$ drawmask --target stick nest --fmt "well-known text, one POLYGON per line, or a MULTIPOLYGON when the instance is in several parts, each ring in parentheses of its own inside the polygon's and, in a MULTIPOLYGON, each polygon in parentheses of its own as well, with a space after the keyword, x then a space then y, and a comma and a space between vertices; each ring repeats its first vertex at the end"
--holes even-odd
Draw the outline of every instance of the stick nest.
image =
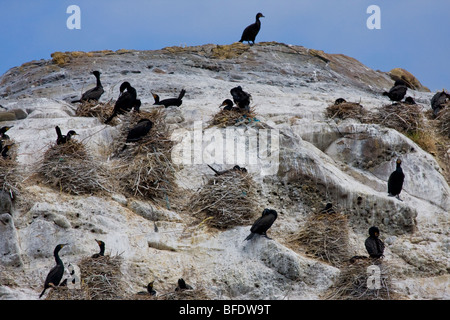
POLYGON ((391 291, 391 272, 389 266, 385 263, 381 263, 380 261, 376 261, 375 265, 380 268, 380 273, 379 277, 380 281, 380 285, 379 289, 370 289, 368 285, 368 278, 372 276, 368 271, 368 267, 374 265, 373 259, 361 259, 342 268, 339 276, 336 282, 329 290, 326 295, 325 299, 332 300, 388 300, 400 298, 398 295, 391 291))
POLYGON ((378 124, 394 129, 402 133, 412 133, 417 132, 421 130, 425 127, 423 114, 422 113, 422 107, 416 104, 415 105, 411 105, 400 103, 390 105, 386 105, 378 109, 378 113, 374 113, 365 121, 368 122, 378 124))
POLYGON ((253 122, 257 122, 260 121, 256 119, 257 115, 253 107, 248 111, 242 111, 226 110, 222 109, 217 113, 215 114, 210 122, 209 127, 215 126, 223 128, 231 126, 237 126, 241 124, 249 124, 253 122))
MULTIPOLYGON (((19 179, 20 181, 17 163, 17 146, 15 143, 8 152, 8 157, 4 158, 4 157, 0 155, 0 190, 11 191, 17 196, 19 193, 19 179)), ((3 140, 3 145, 11 144, 15 142, 9 140, 7 141, 3 140)))
POLYGON ((124 299, 125 294, 122 283, 122 274, 120 270, 122 262, 122 258, 119 256, 112 257, 107 255, 94 259, 89 257, 82 260, 79 265, 81 274, 80 276, 81 284, 80 289, 72 289, 68 287, 57 287, 56 289, 52 289, 47 296, 46 300, 109 300, 124 299))
POLYGON ((343 102, 345 103, 335 104, 331 105, 326 108, 326 116, 331 119, 338 118, 343 120, 349 118, 356 119, 362 121, 367 116, 368 112, 363 106, 358 103, 348 102, 343 102))
POLYGON ((165 120, 165 111, 157 108, 149 112, 129 113, 122 117, 122 121, 120 137, 114 145, 115 155, 118 158, 113 165, 112 174, 120 183, 119 190, 125 194, 152 200, 156 202, 165 202, 169 196, 174 194, 176 186, 175 168, 171 158, 171 154, 174 143, 170 138, 170 132, 165 120), (139 141, 132 143, 126 143, 126 138, 129 130, 142 118, 147 118, 153 122, 153 126, 148 134, 139 141))
POLYGON ((195 211, 194 216, 202 220, 210 226, 221 229, 225 229, 240 225, 251 224, 256 207, 256 189, 252 177, 247 173, 232 170, 224 174, 213 177, 194 195, 189 207, 195 211))
MULTIPOLYGON (((107 103, 101 103, 97 101, 89 101, 81 102, 78 107, 75 113, 77 117, 95 117, 99 119, 102 124, 113 112, 115 103, 110 99, 107 103)), ((112 125, 117 125, 117 118, 113 118, 111 122, 112 125)))
POLYGON ((315 258, 318 258, 329 263, 334 266, 340 266, 344 261, 348 261, 349 257, 348 222, 347 216, 336 213, 332 214, 324 213, 311 214, 304 226, 291 242, 295 241, 307 247, 306 254, 310 255, 315 258))
POLYGON ((107 184, 106 173, 101 165, 91 157, 84 145, 84 144, 73 139, 62 145, 54 144, 50 146, 44 155, 42 160, 38 164, 37 172, 44 184, 57 188, 67 193, 77 195, 94 193, 106 188, 103 186, 107 184))
POLYGON ((439 112, 435 120, 437 127, 438 132, 447 137, 450 138, 450 102, 448 105, 439 112))

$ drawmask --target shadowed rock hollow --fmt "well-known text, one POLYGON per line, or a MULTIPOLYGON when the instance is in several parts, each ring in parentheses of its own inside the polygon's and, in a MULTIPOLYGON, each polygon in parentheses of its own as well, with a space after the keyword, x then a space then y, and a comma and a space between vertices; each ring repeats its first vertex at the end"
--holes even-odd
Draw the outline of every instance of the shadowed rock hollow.
MULTIPOLYGON (((222 46, 210 44, 193 47, 172 47, 149 51, 132 50, 54 53, 51 60, 33 61, 11 69, 0 78, 0 103, 9 115, 0 124, 15 126, 7 132, 17 145, 18 189, 11 212, 1 212, 0 230, 2 262, 0 266, 0 298, 5 299, 37 299, 47 273, 54 264, 52 253, 56 243, 70 243, 59 253, 65 265, 76 264, 99 250, 94 238, 106 242, 106 254, 121 255, 122 299, 130 298, 151 280, 155 280, 154 287, 159 293, 173 291, 180 276, 211 299, 321 299, 340 274, 340 268, 307 254, 307 248, 292 241, 310 215, 332 202, 337 211, 348 216, 350 255, 365 255, 364 241, 370 226, 377 225, 386 245, 384 261, 393 267, 393 289, 405 298, 426 299, 448 299, 449 263, 449 226, 450 190, 444 169, 433 156, 403 134, 391 128, 352 119, 340 120, 328 118, 324 110, 338 98, 359 103, 371 113, 391 102, 380 94, 393 86, 392 74, 372 70, 349 56, 278 43, 258 43, 252 46, 236 43, 222 46), (75 113, 77 106, 69 103, 95 84, 91 70, 99 70, 105 92, 99 101, 103 103, 117 99, 121 82, 128 81, 135 87, 142 102, 141 112, 154 111, 152 91, 162 97, 176 97, 183 87, 186 91, 182 106, 163 109, 165 119, 179 148, 179 138, 200 125, 204 137, 226 134, 227 129, 208 126, 223 100, 231 97, 230 89, 239 85, 253 96, 251 104, 259 121, 232 127, 242 138, 259 128, 279 131, 279 146, 270 156, 261 154, 257 163, 209 163, 219 169, 227 169, 236 164, 246 166, 256 185, 258 209, 253 214, 255 220, 266 207, 277 210, 278 218, 267 234, 274 240, 258 237, 244 242, 252 224, 218 230, 195 218, 188 204, 190 199, 214 174, 203 162, 174 164, 177 191, 157 201, 118 192, 112 174, 110 184, 102 185, 101 191, 86 195, 65 194, 55 186, 44 185, 34 171, 48 147, 56 141, 55 124, 65 132, 74 129, 92 157, 107 170, 120 170, 110 147, 115 139, 122 139, 119 128, 126 119, 121 115, 116 125, 106 125, 96 117, 78 117, 75 113), (387 195, 387 179, 394 169, 396 157, 401 157, 406 178, 400 201, 387 195), (277 159, 275 172, 268 170, 270 159, 277 159)), ((433 94, 422 88, 407 91, 426 113, 433 94)), ((203 160, 215 158, 208 139, 201 143, 203 160)))

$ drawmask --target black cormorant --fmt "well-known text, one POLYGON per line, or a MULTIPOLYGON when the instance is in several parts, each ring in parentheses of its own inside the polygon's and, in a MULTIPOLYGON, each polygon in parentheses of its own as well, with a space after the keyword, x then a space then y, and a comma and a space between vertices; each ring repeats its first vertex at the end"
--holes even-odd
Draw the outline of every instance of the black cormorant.
POLYGON ((241 109, 249 110, 249 107, 251 96, 250 94, 244 91, 243 91, 241 86, 237 86, 239 87, 231 88, 230 92, 233 98, 234 103, 241 109))
POLYGON ((332 203, 327 203, 324 209, 321 210, 320 213, 334 214, 336 213, 332 207, 332 203))
POLYGON ((141 119, 128 133, 126 140, 126 142, 134 142, 138 141, 148 134, 148 133, 153 126, 153 122, 148 119, 141 119))
POLYGON ((91 257, 92 258, 97 258, 102 257, 104 256, 105 248, 105 243, 103 241, 95 239, 95 240, 99 246, 100 248, 100 252, 98 253, 93 254, 91 257))
POLYGON ((346 103, 347 102, 346 100, 342 98, 338 98, 337 100, 336 98, 334 105, 338 105, 342 103, 346 103))
POLYGON ((170 106, 175 106, 179 107, 182 103, 182 99, 184 96, 186 92, 185 89, 182 89, 178 97, 176 98, 171 98, 165 99, 160 101, 160 99, 158 95, 153 93, 152 94, 155 100, 154 105, 164 105, 165 109, 166 108, 170 106))
POLYGON ((397 80, 396 82, 395 80, 394 86, 388 91, 390 92, 383 92, 383 95, 389 97, 391 101, 397 102, 402 100, 406 94, 407 90, 407 86, 405 82, 401 80, 397 80))
POLYGON ((6 135, 6 131, 10 130, 13 126, 2 126, 4 127, 0 128, 0 139, 9 139, 9 137, 10 136, 6 135))
POLYGON ((250 235, 244 240, 248 240, 252 239, 255 234, 259 234, 264 236, 269 239, 270 239, 266 234, 267 231, 272 225, 277 218, 277 213, 275 210, 269 209, 266 208, 262 213, 262 216, 255 221, 250 230, 251 231, 250 235))
POLYGON ((398 195, 401 193, 405 175, 404 175, 403 171, 401 167, 401 159, 397 159, 396 164, 396 170, 391 173, 388 180, 388 195, 390 196, 394 196, 399 200, 401 200, 398 195))
POLYGON ((103 93, 104 93, 104 90, 100 80, 100 74, 102 74, 98 71, 93 71, 92 73, 96 78, 96 87, 93 88, 83 93, 81 99, 72 101, 72 103, 82 102, 89 101, 98 101, 103 93))
POLYGON ((409 96, 405 98, 404 102, 407 104, 411 105, 415 105, 416 103, 414 99, 410 96, 409 96))
POLYGON ((152 281, 148 283, 147 288, 146 286, 147 291, 141 291, 136 294, 140 295, 146 295, 150 294, 152 296, 156 295, 156 291, 153 288, 154 281, 152 281))
POLYGON ((251 40, 252 44, 256 43, 255 42, 255 39, 260 30, 261 24, 260 20, 259 19, 265 16, 261 13, 257 13, 255 23, 252 24, 246 27, 243 32, 241 38, 238 42, 242 42, 247 41, 249 44, 251 40))
POLYGON ((8 153, 11 148, 14 144, 13 142, 13 144, 9 144, 9 145, 2 146, 1 141, 0 142, 1 154, 3 158, 7 158, 9 156, 8 153))
POLYGON ((223 106, 224 107, 223 110, 229 110, 227 111, 236 110, 238 109, 233 107, 233 101, 231 99, 227 99, 222 102, 222 103, 219 107, 219 108, 223 106))
POLYGON ((431 105, 433 112, 434 116, 436 117, 440 111, 444 106, 446 103, 450 102, 450 94, 446 93, 444 89, 442 91, 438 92, 432 97, 431 101, 431 105))
POLYGON ((373 226, 369 228, 369 236, 365 241, 365 247, 371 258, 379 258, 383 256, 385 246, 383 242, 379 239, 379 230, 377 227, 373 226))
POLYGON ((191 290, 193 289, 190 285, 186 284, 184 279, 180 278, 179 280, 178 278, 178 285, 175 290, 176 291, 187 290, 191 290))
POLYGON ((61 131, 59 127, 60 126, 55 126, 55 128, 57 135, 57 139, 56 141, 58 145, 64 144, 70 140, 72 136, 77 135, 78 135, 74 130, 70 130, 66 135, 62 135, 61 131))
POLYGON ((123 82, 120 87, 120 93, 118 98, 115 104, 112 115, 107 119, 105 120, 105 124, 110 122, 113 118, 119 114, 123 114, 130 111, 134 108, 134 110, 138 112, 141 105, 141 101, 137 98, 137 94, 136 89, 131 86, 129 82, 123 82))
POLYGON ((219 171, 215 169, 209 165, 207 164, 209 168, 215 172, 215 176, 219 176, 229 172, 232 171, 242 172, 246 173, 247 171, 248 170, 244 167, 241 167, 237 165, 230 169, 219 171))
POLYGON ((63 276, 64 272, 64 265, 58 254, 61 249, 68 244, 59 244, 55 247, 54 252, 54 257, 56 262, 56 266, 53 267, 50 271, 47 276, 44 284, 44 288, 39 297, 40 299, 42 296, 48 287, 54 287, 58 286, 63 276))

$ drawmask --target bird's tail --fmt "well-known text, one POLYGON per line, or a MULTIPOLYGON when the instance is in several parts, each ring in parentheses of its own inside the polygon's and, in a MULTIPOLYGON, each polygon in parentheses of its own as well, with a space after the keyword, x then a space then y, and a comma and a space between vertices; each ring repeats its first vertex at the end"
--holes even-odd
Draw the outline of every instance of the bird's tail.
POLYGON ((82 101, 80 100, 75 100, 71 101, 71 103, 78 103, 82 101))
POLYGON ((382 95, 384 96, 388 96, 388 92, 384 91, 382 95))
POLYGON ((116 113, 113 113, 110 117, 106 119, 104 123, 106 124, 110 122, 116 115, 116 113))
POLYGON ((184 96, 186 92, 185 89, 182 89, 178 97, 179 100, 181 100, 184 96))
POLYGON ((60 130, 59 126, 55 126, 55 128, 58 138, 61 138, 62 136, 61 130, 60 130))
POLYGON ((250 240, 254 237, 255 233, 251 233, 244 239, 246 240, 250 240))
POLYGON ((209 165, 207 164, 209 168, 213 170, 216 174, 219 174, 219 172, 209 165))
POLYGON ((47 288, 44 288, 39 297, 40 299, 42 297, 45 292, 47 288))

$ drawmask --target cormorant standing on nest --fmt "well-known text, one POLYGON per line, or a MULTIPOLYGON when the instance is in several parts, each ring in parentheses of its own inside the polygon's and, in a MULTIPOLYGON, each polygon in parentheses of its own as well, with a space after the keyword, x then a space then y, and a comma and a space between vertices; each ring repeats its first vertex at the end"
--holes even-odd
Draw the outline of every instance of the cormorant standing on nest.
POLYGON ((184 96, 186 92, 185 89, 182 89, 178 97, 176 98, 171 98, 165 99, 160 101, 160 99, 158 95, 153 93, 152 94, 155 100, 154 105, 164 105, 165 109, 166 108, 170 106, 175 106, 179 107, 182 103, 182 99, 184 96))
POLYGON ((442 91, 437 93, 432 97, 431 101, 431 105, 433 112, 434 116, 436 117, 440 111, 444 106, 446 103, 450 102, 450 94, 446 93, 444 89, 442 91))
POLYGON ((407 90, 407 86, 405 82, 401 80, 397 80, 396 82, 395 80, 394 86, 388 91, 390 92, 383 92, 383 95, 389 97, 391 101, 397 102, 402 100, 406 94, 407 90))
POLYGON ((156 291, 153 288, 154 281, 150 281, 152 282, 149 282, 146 288, 147 288, 147 291, 141 291, 136 294, 140 295, 144 295, 151 294, 149 295, 154 296, 156 295, 156 291))
POLYGON ((265 16, 261 13, 257 13, 255 23, 252 24, 246 27, 243 32, 240 40, 238 41, 240 42, 247 41, 250 45, 250 41, 251 41, 253 45, 255 43, 255 39, 260 30, 261 26, 261 23, 259 19, 265 16))
POLYGON ((394 196, 399 200, 401 200, 398 195, 401 193, 405 175, 404 175, 403 171, 401 167, 401 159, 397 159, 396 164, 396 170, 391 173, 388 180, 388 195, 390 196, 394 196))
POLYGON ((242 90, 241 86, 237 86, 239 87, 231 88, 230 92, 233 98, 234 103, 241 109, 243 109, 247 111, 249 111, 249 107, 251 96, 250 94, 242 90))
POLYGON ((0 139, 9 139, 9 137, 10 136, 6 135, 6 131, 10 130, 13 126, 2 126, 4 127, 0 128, 0 139))
POLYGON ((153 122, 148 119, 141 119, 128 133, 127 137, 126 142, 134 142, 138 141, 148 134, 148 133, 153 126, 153 122))
POLYGON ((97 258, 102 257, 104 256, 105 248, 105 243, 103 241, 95 239, 95 240, 99 246, 100 248, 100 252, 98 253, 93 254, 91 257, 92 258, 97 258))
POLYGON ((70 130, 66 135, 62 135, 61 130, 58 125, 55 128, 57 135, 57 141, 56 139, 57 145, 59 145, 64 144, 70 140, 71 140, 72 135, 73 136, 78 134, 73 130, 70 130))
POLYGON ((191 290, 193 289, 190 285, 186 284, 184 279, 180 278, 179 280, 178 278, 178 285, 176 289, 174 290, 177 291, 187 290, 191 290))
POLYGON ((334 105, 337 105, 348 102, 346 100, 342 98, 338 98, 337 100, 336 98, 334 105))
POLYGON ((244 167, 241 167, 237 165, 236 165, 232 168, 227 170, 219 171, 215 169, 209 165, 207 164, 209 168, 213 170, 215 172, 215 176, 219 176, 229 172, 232 171, 244 172, 245 174, 247 171, 248 170, 244 167))
POLYGON ((336 213, 332 207, 332 203, 327 203, 324 209, 321 210, 320 213, 334 214, 336 213))
POLYGON ((96 78, 96 87, 93 88, 83 93, 81 99, 72 101, 72 103, 83 102, 88 101, 86 102, 93 101, 98 101, 103 93, 104 93, 104 90, 100 80, 100 74, 102 74, 98 71, 93 71, 92 73, 96 78))
POLYGON ((58 286, 63 276, 64 272, 64 265, 62 261, 59 256, 59 252, 63 247, 67 245, 68 244, 59 244, 55 247, 54 252, 54 257, 56 262, 56 266, 53 267, 50 271, 47 276, 44 284, 44 288, 39 297, 40 299, 45 292, 48 287, 54 287, 58 286))
POLYGON ((369 236, 365 241, 365 247, 371 258, 379 258, 383 256, 385 246, 383 242, 379 239, 379 230, 377 227, 373 226, 369 228, 369 236))
POLYGON ((234 108, 233 105, 233 101, 230 100, 232 99, 227 99, 222 102, 222 103, 219 107, 219 108, 223 106, 224 107, 223 110, 227 110, 229 111, 233 110, 237 110, 237 108, 234 108))
POLYGON ((129 111, 134 108, 134 110, 138 112, 141 105, 141 101, 137 97, 137 93, 136 89, 131 86, 129 82, 123 82, 120 87, 120 92, 119 97, 116 102, 112 114, 109 118, 105 120, 105 124, 110 122, 113 118, 119 114, 123 114, 129 111))
POLYGON ((277 213, 275 210, 269 209, 266 208, 262 213, 262 216, 255 221, 250 230, 251 231, 250 235, 244 240, 249 240, 253 238, 255 234, 259 234, 264 236, 269 239, 271 239, 266 234, 267 231, 272 225, 277 218, 277 213))
POLYGON ((8 153, 11 148, 14 144, 11 144, 3 146, 2 145, 1 141, 0 140, 0 145, 1 153, 2 157, 6 159, 9 156, 8 153))

